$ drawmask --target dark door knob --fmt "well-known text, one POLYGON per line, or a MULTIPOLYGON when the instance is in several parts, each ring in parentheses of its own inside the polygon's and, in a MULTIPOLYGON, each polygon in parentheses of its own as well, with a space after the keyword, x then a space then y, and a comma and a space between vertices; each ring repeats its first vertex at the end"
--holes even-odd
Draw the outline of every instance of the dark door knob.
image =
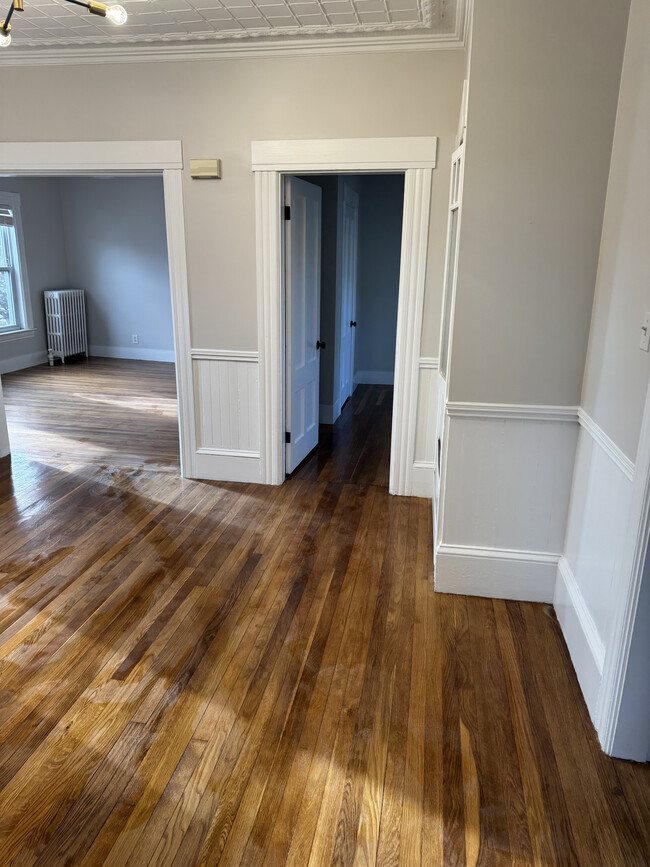
POLYGON ((319 340, 317 340, 316 345, 316 349, 326 348, 326 344, 324 341, 322 342, 319 340))
POLYGON ((357 325, 357 321, 355 320, 351 320, 350 322, 350 326, 352 327, 356 327, 357 325))

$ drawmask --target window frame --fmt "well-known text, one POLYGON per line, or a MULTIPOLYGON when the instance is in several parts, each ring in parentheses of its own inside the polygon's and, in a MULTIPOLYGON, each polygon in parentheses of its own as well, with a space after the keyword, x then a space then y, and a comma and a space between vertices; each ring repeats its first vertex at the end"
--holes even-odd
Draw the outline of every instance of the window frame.
POLYGON ((12 281, 14 292, 14 304, 16 308, 17 325, 0 327, 0 342, 31 336, 34 332, 31 298, 27 269, 21 209, 21 199, 20 194, 0 190, 0 207, 9 208, 13 214, 15 242, 12 259, 12 281))

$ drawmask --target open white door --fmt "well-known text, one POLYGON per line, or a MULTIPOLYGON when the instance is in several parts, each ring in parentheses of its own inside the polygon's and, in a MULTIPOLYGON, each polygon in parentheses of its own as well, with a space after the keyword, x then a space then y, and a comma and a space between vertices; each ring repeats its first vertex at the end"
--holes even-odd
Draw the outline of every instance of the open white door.
POLYGON ((289 209, 286 224, 286 404, 285 429, 287 434, 286 453, 286 472, 291 473, 318 443, 319 417, 319 355, 321 242, 321 208, 322 192, 319 187, 293 177, 286 177, 285 182, 285 205, 289 209))
POLYGON ((340 284, 341 297, 340 339, 340 383, 339 394, 341 407, 354 391, 354 369, 356 318, 359 201, 358 195, 343 178, 339 187, 340 205, 339 218, 340 284))

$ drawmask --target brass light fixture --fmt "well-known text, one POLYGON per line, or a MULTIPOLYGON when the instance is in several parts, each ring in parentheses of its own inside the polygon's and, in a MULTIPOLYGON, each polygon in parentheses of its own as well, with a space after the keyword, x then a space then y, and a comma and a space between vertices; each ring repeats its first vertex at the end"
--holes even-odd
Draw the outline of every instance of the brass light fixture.
MULTIPOLYGON (((108 18, 113 24, 120 25, 125 23, 127 19, 127 14, 125 9, 120 5, 114 5, 108 6, 95 0, 88 0, 88 3, 83 0, 65 0, 67 2, 87 8, 89 13, 108 18)), ((8 47, 11 43, 11 19, 14 12, 20 12, 24 11, 24 0, 12 0, 12 2, 5 20, 0 20, 0 47, 8 47)))

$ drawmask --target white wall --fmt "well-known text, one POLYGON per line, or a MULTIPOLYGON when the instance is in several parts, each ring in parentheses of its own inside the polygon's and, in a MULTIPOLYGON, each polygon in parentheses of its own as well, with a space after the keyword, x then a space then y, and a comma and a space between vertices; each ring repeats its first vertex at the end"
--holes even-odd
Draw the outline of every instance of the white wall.
POLYGON ((361 179, 360 195, 358 267, 357 322, 355 349, 355 381, 361 383, 391 384, 393 380, 396 338, 404 190, 404 175, 368 175, 361 179))
POLYGON ((608 656, 621 637, 614 632, 617 608, 628 592, 631 558, 629 528, 633 530, 640 520, 635 489, 644 484, 643 471, 638 465, 638 449, 650 372, 650 356, 638 347, 644 311, 650 311, 650 259, 647 242, 650 230, 650 176, 648 168, 648 145, 650 138, 650 52, 648 38, 650 31, 650 8, 645 0, 632 0, 607 194, 582 399, 583 410, 565 546, 556 592, 556 610, 592 717, 599 727, 598 713, 608 656))
POLYGON ((474 6, 464 185, 443 461, 436 588, 551 602, 562 548, 578 430, 578 413, 594 288, 628 12, 628 0, 553 0, 540 4, 496 0, 474 6), (460 504, 471 502, 475 508, 461 509, 460 504))
POLYGON ((46 340, 42 294, 45 289, 65 288, 67 284, 67 266, 61 219, 61 206, 58 180, 46 178, 0 178, 0 189, 20 194, 27 274, 29 282, 34 329, 33 334, 15 339, 0 339, 0 374, 46 361, 46 340))
POLYGON ((89 347, 91 355, 166 361, 174 361, 172 319, 162 179, 158 177, 142 177, 101 179, 81 178, 60 179, 61 201, 69 286, 86 290, 89 347), (134 345, 131 338, 138 334, 139 343, 134 345))

